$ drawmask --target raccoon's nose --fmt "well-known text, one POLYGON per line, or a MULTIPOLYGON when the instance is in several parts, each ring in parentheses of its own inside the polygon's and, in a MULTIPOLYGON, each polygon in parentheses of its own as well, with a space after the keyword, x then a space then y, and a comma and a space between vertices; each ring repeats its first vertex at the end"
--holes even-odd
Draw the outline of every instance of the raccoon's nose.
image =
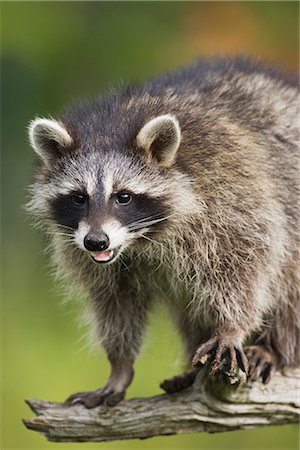
POLYGON ((109 246, 109 240, 108 236, 104 233, 98 233, 100 234, 93 233, 89 233, 85 236, 84 241, 84 245, 87 250, 92 251, 102 251, 106 250, 109 246))

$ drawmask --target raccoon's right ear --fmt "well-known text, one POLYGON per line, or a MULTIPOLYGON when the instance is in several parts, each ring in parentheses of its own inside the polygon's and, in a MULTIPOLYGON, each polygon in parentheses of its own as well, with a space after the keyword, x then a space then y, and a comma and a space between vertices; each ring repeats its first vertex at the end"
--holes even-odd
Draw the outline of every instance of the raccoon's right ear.
POLYGON ((177 119, 174 115, 166 114, 154 118, 145 124, 139 132, 136 139, 138 146, 144 150, 147 153, 150 160, 153 158, 163 167, 169 167, 174 163, 181 139, 181 130, 177 119))
POLYGON ((64 125, 56 120, 52 119, 37 118, 30 123, 29 128, 29 139, 32 147, 42 160, 46 166, 51 167, 54 162, 68 149, 73 145, 73 139, 69 134, 64 125))

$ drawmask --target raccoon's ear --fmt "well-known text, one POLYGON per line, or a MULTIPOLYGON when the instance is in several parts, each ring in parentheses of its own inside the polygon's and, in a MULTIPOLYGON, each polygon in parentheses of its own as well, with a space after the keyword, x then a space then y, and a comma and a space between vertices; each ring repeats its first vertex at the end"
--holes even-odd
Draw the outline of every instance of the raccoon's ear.
POLYGON ((71 147, 73 143, 73 139, 68 132, 62 123, 52 119, 37 118, 30 123, 29 128, 29 138, 31 145, 35 151, 40 157, 46 166, 51 167, 54 161, 58 159, 65 151, 71 147))
POLYGON ((181 132, 177 117, 168 114, 166 115, 161 115, 147 122, 139 132, 136 139, 138 146, 145 150, 148 154, 150 158, 155 158, 162 167, 170 167, 175 160, 177 151, 179 147, 181 138, 181 132))

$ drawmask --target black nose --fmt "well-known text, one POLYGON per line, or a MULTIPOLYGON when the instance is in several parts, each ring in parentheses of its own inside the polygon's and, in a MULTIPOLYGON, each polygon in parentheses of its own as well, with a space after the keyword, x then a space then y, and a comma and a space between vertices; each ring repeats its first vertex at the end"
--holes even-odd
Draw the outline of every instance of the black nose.
POLYGON ((84 241, 84 245, 87 250, 92 251, 102 251, 106 250, 109 246, 109 240, 108 236, 104 233, 89 233, 85 236, 84 241))

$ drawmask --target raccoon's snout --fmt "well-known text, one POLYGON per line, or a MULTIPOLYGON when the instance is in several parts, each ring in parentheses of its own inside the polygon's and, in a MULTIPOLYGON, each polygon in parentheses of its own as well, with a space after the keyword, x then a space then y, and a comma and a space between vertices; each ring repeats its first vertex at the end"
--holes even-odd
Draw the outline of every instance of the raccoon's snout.
POLYGON ((104 233, 102 232, 97 234, 95 233, 89 233, 85 236, 84 241, 84 245, 85 247, 88 251, 99 252, 106 250, 109 246, 110 242, 108 236, 104 233))
POLYGON ((109 263, 116 259, 122 249, 126 248, 126 238, 128 233, 126 227, 122 227, 121 223, 115 220, 96 225, 89 224, 85 220, 80 222, 77 230, 75 231, 74 238, 75 243, 81 250, 88 251, 94 262, 101 263, 109 263))
POLYGON ((108 236, 103 232, 96 233, 94 232, 89 232, 85 237, 83 242, 85 249, 89 251, 91 257, 95 262, 100 263, 108 263, 112 261, 118 253, 118 249, 109 249, 110 241, 108 236))

